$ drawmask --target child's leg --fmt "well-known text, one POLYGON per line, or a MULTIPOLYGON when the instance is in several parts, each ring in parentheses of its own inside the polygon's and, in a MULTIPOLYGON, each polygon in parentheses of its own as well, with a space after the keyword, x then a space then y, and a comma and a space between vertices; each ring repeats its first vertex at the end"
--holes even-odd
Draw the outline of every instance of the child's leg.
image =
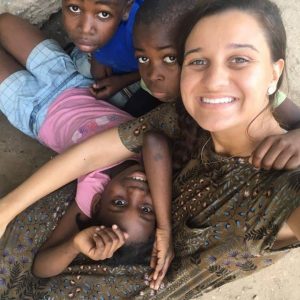
MULTIPOLYGON (((0 14, 0 43, 2 47, 22 65, 26 66, 27 59, 33 48, 45 39, 41 31, 26 21, 17 16, 12 15, 8 13, 0 14)), ((3 60, 0 60, 0 69, 2 68, 3 60)))
POLYGON ((23 69, 23 67, 11 56, 0 46, 0 83, 3 81, 12 74, 18 71, 23 69))

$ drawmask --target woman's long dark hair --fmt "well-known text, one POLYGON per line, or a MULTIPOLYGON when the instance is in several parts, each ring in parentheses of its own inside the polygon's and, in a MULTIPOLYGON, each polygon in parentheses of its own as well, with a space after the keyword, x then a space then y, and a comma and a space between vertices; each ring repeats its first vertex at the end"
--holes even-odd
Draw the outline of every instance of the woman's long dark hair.
MULTIPOLYGON (((194 27, 202 18, 218 14, 228 10, 239 10, 250 14, 255 17, 265 34, 266 39, 270 49, 273 62, 286 58, 286 34, 279 9, 277 5, 268 0, 200 0, 198 6, 186 16, 180 27, 180 34, 178 33, 180 39, 178 47, 178 62, 182 65, 184 56, 185 42, 194 27)), ((181 99, 179 98, 176 105, 178 116, 178 121, 180 129, 182 133, 181 138, 176 142, 175 149, 173 156, 174 165, 175 169, 180 169, 188 160, 192 158, 193 154, 198 152, 199 147, 202 142, 199 138, 202 130, 195 120, 189 115, 184 106, 181 99)), ((277 89, 281 86, 283 75, 278 82, 277 89)), ((270 102, 274 100, 273 94, 270 98, 270 102)))

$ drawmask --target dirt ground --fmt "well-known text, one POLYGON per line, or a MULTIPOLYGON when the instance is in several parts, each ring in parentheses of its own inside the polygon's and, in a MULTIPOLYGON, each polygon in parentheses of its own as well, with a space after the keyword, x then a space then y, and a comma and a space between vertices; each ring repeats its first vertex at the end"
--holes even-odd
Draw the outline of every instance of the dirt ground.
MULTIPOLYGON (((211 292, 203 296, 201 300, 229 300, 233 299, 250 300, 300 300, 300 250, 295 250, 290 253, 278 263, 252 276, 229 284, 217 290, 211 292)), ((32 173, 37 168, 52 157, 54 153, 50 151, 35 141, 27 137, 12 127, 0 112, 0 196, 5 194, 20 183, 32 173)), ((298 82, 300 75, 300 0, 276 0, 275 2, 282 8, 284 20, 287 28, 289 50, 288 52, 289 96, 300 105, 300 90, 298 82)), ((47 31, 52 35, 56 36, 61 42, 65 43, 66 41, 62 32, 57 26, 58 22, 55 16, 46 27, 47 31)))

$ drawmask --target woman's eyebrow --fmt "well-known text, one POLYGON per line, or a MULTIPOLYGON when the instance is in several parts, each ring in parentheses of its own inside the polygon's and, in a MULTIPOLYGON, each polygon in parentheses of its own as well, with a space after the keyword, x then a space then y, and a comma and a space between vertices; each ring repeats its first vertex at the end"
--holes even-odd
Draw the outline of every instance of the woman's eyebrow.
POLYGON ((195 48, 187 51, 184 53, 184 57, 188 56, 188 55, 193 53, 200 52, 203 50, 200 46, 199 48, 195 48))
POLYGON ((259 52, 258 49, 253 46, 254 45, 248 44, 232 43, 228 45, 228 48, 248 48, 253 50, 257 52, 259 52))

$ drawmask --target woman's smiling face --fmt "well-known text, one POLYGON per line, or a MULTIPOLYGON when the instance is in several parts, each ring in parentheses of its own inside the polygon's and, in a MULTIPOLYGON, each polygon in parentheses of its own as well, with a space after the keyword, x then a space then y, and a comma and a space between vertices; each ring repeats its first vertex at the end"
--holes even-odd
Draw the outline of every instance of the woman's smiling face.
POLYGON ((185 46, 185 54, 181 77, 181 90, 183 103, 189 113, 201 127, 212 132, 218 132, 230 129, 247 127, 251 122, 268 104, 267 90, 271 83, 279 80, 284 64, 283 59, 272 63, 271 52, 265 34, 258 21, 253 15, 237 10, 228 10, 221 13, 205 17, 196 24, 187 39, 185 46))

